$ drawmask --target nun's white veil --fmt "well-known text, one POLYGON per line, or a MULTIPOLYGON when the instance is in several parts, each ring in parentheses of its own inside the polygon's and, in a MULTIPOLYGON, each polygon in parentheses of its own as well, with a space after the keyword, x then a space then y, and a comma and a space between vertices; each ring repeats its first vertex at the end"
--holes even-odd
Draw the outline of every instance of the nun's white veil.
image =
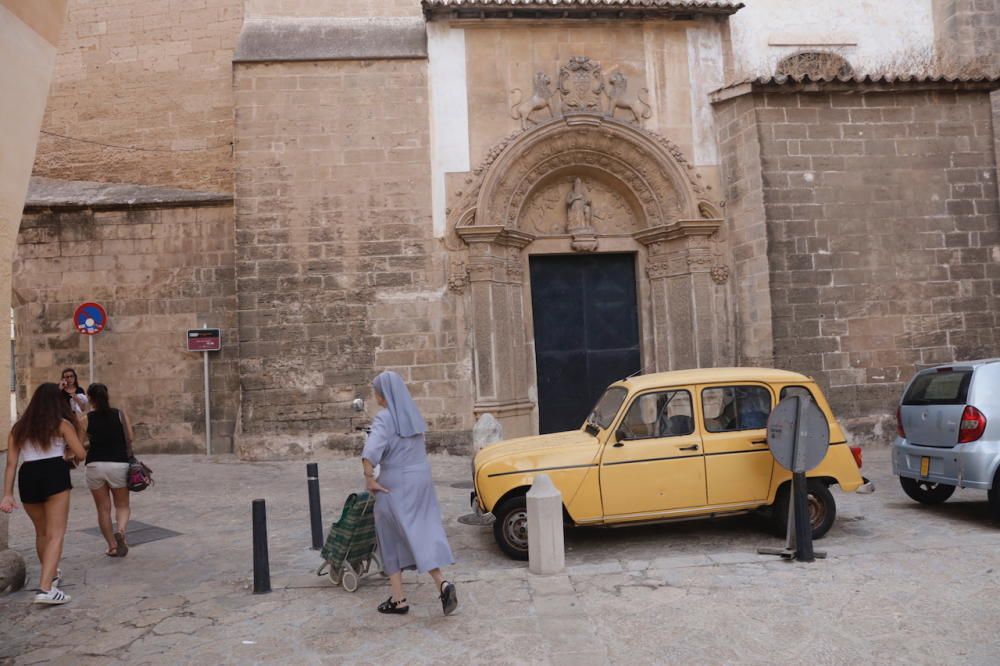
POLYGON ((376 376, 372 383, 373 388, 386 400, 388 409, 394 424, 396 434, 402 437, 410 437, 426 432, 426 424, 400 375, 392 371, 385 371, 376 376))

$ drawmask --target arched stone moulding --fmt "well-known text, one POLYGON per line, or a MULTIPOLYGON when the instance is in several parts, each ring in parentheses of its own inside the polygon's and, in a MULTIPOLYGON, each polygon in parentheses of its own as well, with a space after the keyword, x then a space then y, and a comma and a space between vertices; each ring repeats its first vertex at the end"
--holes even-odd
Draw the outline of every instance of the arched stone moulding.
POLYGON ((631 241, 638 254, 639 305, 644 332, 643 365, 648 371, 714 365, 718 337, 729 333, 718 329, 713 310, 728 307, 711 276, 714 263, 710 238, 723 224, 716 205, 708 200, 706 190, 678 150, 668 140, 634 125, 594 114, 578 114, 558 118, 505 138, 469 180, 453 213, 454 233, 465 245, 476 390, 475 413, 491 412, 503 423, 507 437, 532 433, 535 429, 533 334, 530 312, 530 290, 524 277, 529 255, 541 252, 573 252, 575 248, 567 234, 541 234, 524 223, 525 207, 535 193, 557 181, 578 176, 598 180, 619 192, 631 210, 633 227, 618 235, 597 234, 598 250, 624 247, 623 241, 631 241))

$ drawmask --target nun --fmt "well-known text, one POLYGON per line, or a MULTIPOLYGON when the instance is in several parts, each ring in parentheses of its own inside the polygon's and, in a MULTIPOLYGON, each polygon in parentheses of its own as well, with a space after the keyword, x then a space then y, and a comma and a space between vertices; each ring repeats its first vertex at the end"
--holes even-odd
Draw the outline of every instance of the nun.
POLYGON ((437 587, 444 614, 449 616, 457 607, 458 603, 455 585, 444 578, 441 568, 453 564, 454 559, 443 528, 442 513, 437 499, 425 446, 426 425, 405 384, 398 373, 387 371, 377 375, 372 384, 376 401, 381 408, 374 420, 362 453, 362 460, 367 489, 375 498, 374 518, 378 543, 384 571, 389 577, 392 595, 377 608, 380 613, 405 614, 410 610, 402 588, 402 571, 415 569, 430 574, 437 587), (375 465, 381 466, 377 481, 374 472, 375 465))

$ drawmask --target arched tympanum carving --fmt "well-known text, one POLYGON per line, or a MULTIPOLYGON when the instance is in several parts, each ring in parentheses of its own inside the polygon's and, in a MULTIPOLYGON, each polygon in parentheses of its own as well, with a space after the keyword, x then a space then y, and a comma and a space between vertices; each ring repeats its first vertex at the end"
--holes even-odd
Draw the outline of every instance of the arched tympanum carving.
POLYGON ((669 224, 679 219, 699 218, 698 197, 702 189, 688 171, 687 165, 678 161, 676 148, 667 141, 631 124, 597 115, 579 115, 554 120, 508 138, 500 152, 491 154, 491 164, 483 170, 479 186, 467 194, 465 201, 455 212, 462 220, 461 225, 493 226, 515 229, 520 225, 524 206, 539 188, 561 174, 576 172, 589 172, 602 182, 618 181, 623 198, 639 207, 642 227, 650 228, 669 224), (469 215, 469 208, 475 208, 474 216, 469 215))

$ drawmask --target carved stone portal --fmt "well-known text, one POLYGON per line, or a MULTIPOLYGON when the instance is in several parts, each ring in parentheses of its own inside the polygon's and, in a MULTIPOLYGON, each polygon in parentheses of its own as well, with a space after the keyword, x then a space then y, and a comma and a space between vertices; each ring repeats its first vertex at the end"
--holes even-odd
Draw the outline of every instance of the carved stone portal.
MULTIPOLYGON (((537 238, 536 252, 591 252, 606 248, 635 252, 646 271, 647 281, 640 289, 640 309, 645 315, 643 362, 647 369, 659 370, 728 364, 727 288, 720 284, 712 237, 720 228, 719 210, 673 143, 634 124, 607 116, 607 110, 568 112, 566 108, 589 109, 603 84, 585 62, 573 60, 574 73, 560 80, 560 96, 564 89, 575 106, 564 104, 562 117, 507 137, 467 179, 450 207, 449 222, 467 257, 468 286, 463 283, 461 270, 453 271, 452 289, 465 287, 471 319, 476 387, 475 413, 493 413, 510 436, 531 434, 534 405, 531 390, 538 380, 533 376, 532 337, 526 287, 528 259, 537 238)), ((641 102, 632 112, 641 119, 644 114, 641 102)))

